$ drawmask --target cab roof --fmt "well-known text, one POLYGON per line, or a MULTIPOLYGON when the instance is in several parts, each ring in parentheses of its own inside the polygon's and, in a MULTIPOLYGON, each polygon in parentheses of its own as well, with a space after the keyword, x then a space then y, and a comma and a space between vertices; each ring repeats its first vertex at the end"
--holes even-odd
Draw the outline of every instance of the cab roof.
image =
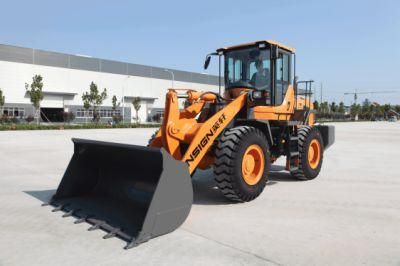
POLYGON ((258 41, 247 43, 242 44, 228 47, 219 48, 217 51, 225 51, 242 48, 246 47, 255 46, 264 43, 270 45, 276 45, 280 48, 286 50, 290 52, 295 53, 295 48, 290 47, 276 41, 272 40, 260 40, 262 41, 258 41))

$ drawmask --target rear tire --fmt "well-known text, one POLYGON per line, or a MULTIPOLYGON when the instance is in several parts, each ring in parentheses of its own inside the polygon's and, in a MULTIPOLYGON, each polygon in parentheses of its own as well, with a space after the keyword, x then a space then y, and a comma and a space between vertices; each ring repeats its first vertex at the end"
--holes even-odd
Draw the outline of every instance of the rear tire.
POLYGON ((247 126, 240 126, 225 131, 219 140, 215 152, 215 158, 214 169, 215 179, 218 187, 225 197, 232 201, 243 202, 251 201, 259 196, 264 189, 267 181, 268 173, 270 169, 270 154, 266 137, 261 131, 253 127, 247 126))
POLYGON ((299 147, 299 164, 297 170, 291 171, 291 175, 298 179, 303 180, 311 180, 317 177, 321 169, 322 164, 323 160, 323 150, 324 150, 322 138, 320 133, 318 129, 314 127, 306 126, 298 129, 299 147))

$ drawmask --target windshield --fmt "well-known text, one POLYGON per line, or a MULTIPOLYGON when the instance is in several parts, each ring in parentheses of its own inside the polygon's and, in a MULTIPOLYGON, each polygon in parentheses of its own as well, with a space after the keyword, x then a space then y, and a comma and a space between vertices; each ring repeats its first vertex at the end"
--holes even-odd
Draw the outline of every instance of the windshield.
POLYGON ((266 49, 261 49, 255 47, 245 49, 229 51, 225 53, 225 86, 227 89, 231 88, 242 87, 253 88, 259 90, 269 90, 271 82, 270 65, 270 50, 266 49))

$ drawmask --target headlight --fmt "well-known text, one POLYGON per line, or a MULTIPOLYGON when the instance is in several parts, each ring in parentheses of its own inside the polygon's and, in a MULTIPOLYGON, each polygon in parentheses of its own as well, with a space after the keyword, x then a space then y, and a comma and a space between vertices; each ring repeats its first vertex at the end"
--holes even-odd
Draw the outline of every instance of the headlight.
POLYGON ((262 98, 262 91, 252 91, 252 98, 254 99, 258 99, 262 98))

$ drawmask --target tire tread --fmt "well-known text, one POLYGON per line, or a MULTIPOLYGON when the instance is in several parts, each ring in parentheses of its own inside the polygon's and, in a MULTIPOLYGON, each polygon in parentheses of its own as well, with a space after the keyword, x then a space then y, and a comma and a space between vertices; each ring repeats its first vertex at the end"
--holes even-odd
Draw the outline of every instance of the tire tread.
POLYGON ((242 192, 232 178, 234 167, 234 163, 238 156, 237 148, 246 137, 250 134, 256 134, 265 139, 265 143, 268 143, 263 133, 259 130, 253 127, 247 126, 239 126, 225 131, 220 138, 216 146, 215 155, 214 172, 216 184, 219 189, 225 197, 233 201, 240 202, 249 201, 257 197, 263 190, 265 184, 262 185, 262 189, 258 190, 256 195, 252 196, 246 195, 242 192))

